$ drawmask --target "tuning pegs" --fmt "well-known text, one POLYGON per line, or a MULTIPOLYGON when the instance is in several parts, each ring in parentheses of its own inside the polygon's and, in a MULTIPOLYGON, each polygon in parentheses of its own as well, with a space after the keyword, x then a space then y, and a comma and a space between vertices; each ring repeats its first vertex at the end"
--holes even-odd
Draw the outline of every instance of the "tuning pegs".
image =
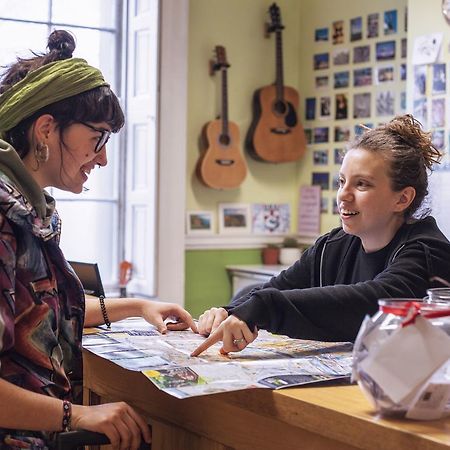
POLYGON ((270 38, 271 31, 271 24, 267 22, 265 22, 264 25, 264 37, 266 38, 270 38))

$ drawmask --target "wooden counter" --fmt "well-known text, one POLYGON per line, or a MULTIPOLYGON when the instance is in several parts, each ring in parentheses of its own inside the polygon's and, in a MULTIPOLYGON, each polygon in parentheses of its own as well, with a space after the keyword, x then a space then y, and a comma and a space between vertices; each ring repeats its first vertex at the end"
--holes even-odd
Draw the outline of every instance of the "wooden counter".
POLYGON ((450 449, 450 418, 431 422, 419 422, 381 419, 374 414, 369 404, 357 386, 319 387, 292 388, 283 390, 256 389, 196 397, 179 400, 159 390, 140 372, 129 371, 85 350, 84 365, 85 402, 94 402, 98 395, 103 401, 125 401, 134 406, 147 416, 153 431, 152 450, 302 450, 332 450, 355 449, 382 450, 427 450, 450 449))

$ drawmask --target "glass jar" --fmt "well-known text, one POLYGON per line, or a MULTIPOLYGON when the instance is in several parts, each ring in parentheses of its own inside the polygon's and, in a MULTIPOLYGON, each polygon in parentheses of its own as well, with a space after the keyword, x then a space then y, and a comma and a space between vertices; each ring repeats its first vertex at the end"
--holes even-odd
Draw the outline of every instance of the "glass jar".
MULTIPOLYGON (((449 303, 435 300, 431 302, 420 299, 379 299, 379 310, 374 316, 366 318, 362 324, 354 345, 353 354, 353 380, 356 381, 377 412, 383 415, 405 417, 411 405, 403 402, 398 403, 394 402, 374 380, 361 368, 361 364, 370 352, 375 352, 385 340, 409 318, 413 315, 414 311, 420 311, 421 316, 447 314, 450 310, 449 303)), ((450 336, 450 314, 445 316, 427 319, 435 326, 443 330, 450 336)), ((449 362, 439 369, 450 382, 450 359, 449 362)), ((450 411, 450 404, 446 404, 446 411, 450 411)))
POLYGON ((423 300, 427 300, 429 302, 450 302, 450 288, 431 288, 427 290, 427 297, 423 300))

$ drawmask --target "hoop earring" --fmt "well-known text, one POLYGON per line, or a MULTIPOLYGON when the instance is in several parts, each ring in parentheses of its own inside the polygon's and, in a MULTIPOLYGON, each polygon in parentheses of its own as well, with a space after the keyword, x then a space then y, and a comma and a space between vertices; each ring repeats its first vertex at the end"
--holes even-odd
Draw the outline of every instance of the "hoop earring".
POLYGON ((47 144, 43 142, 39 142, 36 146, 34 153, 35 158, 38 164, 38 168, 40 163, 44 163, 48 161, 49 157, 49 148, 47 144))

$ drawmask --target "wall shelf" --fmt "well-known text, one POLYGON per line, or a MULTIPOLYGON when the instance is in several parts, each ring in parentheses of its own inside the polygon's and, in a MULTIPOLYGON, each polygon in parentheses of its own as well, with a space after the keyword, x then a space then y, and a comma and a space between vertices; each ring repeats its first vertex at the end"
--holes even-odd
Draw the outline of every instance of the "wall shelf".
MULTIPOLYGON (((262 248, 270 244, 281 244, 285 236, 249 235, 229 235, 225 236, 219 235, 206 235, 201 236, 185 236, 185 250, 192 250, 225 249, 239 249, 262 248)), ((315 238, 307 237, 297 236, 298 242, 302 245, 310 245, 314 243, 315 238)))

